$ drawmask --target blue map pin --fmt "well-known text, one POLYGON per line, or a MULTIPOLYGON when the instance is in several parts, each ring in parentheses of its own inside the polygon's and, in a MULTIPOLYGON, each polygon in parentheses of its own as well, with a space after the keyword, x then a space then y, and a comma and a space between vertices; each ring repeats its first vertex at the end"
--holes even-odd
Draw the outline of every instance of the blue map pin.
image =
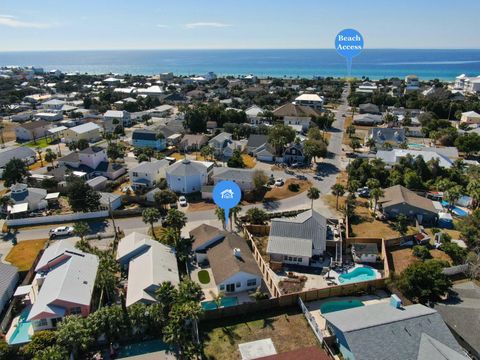
POLYGON ((215 186, 213 190, 213 200, 220 208, 224 209, 225 215, 225 224, 229 223, 228 222, 229 214, 230 210, 234 207, 240 202, 241 198, 241 191, 239 187, 235 182, 226 180, 218 183, 215 186))
POLYGON ((337 53, 341 56, 346 58, 347 64, 347 68, 348 76, 351 76, 352 59, 357 56, 361 53, 364 47, 364 42, 363 37, 357 30, 351 29, 344 29, 338 33, 335 39, 335 46, 337 53))

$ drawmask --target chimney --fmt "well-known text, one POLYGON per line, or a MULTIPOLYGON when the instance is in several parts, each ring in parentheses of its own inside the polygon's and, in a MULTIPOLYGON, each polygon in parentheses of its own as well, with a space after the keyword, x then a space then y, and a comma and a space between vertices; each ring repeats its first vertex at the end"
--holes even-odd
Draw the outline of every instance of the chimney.
POLYGON ((393 294, 392 294, 390 298, 390 305, 395 308, 398 309, 402 308, 402 302, 400 298, 397 295, 393 294))
POLYGON ((240 258, 241 258, 241 252, 240 248, 234 248, 233 251, 235 257, 240 258))

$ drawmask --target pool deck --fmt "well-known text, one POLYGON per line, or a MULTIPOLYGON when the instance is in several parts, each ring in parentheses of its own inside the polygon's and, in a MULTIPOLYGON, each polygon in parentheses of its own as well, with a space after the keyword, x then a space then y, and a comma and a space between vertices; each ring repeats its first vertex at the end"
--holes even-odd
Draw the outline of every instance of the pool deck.
MULTIPOLYGON (((377 290, 375 295, 352 296, 338 297, 333 297, 315 301, 304 303, 314 318, 322 332, 326 331, 326 322, 324 318, 321 313, 320 309, 322 305, 328 302, 337 301, 346 301, 357 300, 362 301, 365 306, 376 304, 384 302, 389 302, 389 296, 385 291, 381 290, 377 290)), ((324 333, 325 336, 329 334, 324 333)))

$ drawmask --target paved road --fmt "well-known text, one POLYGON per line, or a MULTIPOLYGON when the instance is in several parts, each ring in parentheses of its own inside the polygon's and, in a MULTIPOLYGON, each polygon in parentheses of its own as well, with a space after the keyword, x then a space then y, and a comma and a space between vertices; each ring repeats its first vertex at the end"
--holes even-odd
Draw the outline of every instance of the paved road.
MULTIPOLYGON (((342 103, 337 110, 332 128, 331 135, 328 148, 329 152, 329 156, 318 164, 317 174, 321 176, 321 180, 314 179, 312 174, 305 174, 310 181, 324 194, 330 193, 331 186, 335 184, 338 173, 346 166, 346 161, 342 148, 342 141, 345 119, 342 115, 347 114, 348 108, 346 99, 349 93, 346 90, 342 96, 342 103)), ((242 213, 253 207, 260 207, 268 211, 285 211, 306 208, 310 207, 310 201, 305 192, 295 196, 284 200, 265 202, 261 204, 249 205, 243 207, 242 213)), ((199 225, 205 223, 216 226, 222 226, 212 210, 204 210, 206 211, 186 212, 188 222, 184 231, 186 232, 199 225)), ((121 228, 127 234, 134 231, 146 233, 148 230, 148 226, 142 222, 142 217, 116 219, 116 226, 121 228)), ((37 228, 31 228, 19 229, 17 236, 18 241, 44 238, 48 237, 48 232, 50 225, 37 228)), ((110 220, 106 220, 92 223, 92 234, 107 232, 112 232, 113 228, 110 220)), ((335 217, 336 215, 321 199, 314 202, 314 208, 323 214, 328 217, 335 217)), ((281 171, 269 171, 274 174, 275 178, 282 177, 286 179, 292 177, 281 171)), ((2 247, 3 244, 0 244, 0 254, 2 247)))

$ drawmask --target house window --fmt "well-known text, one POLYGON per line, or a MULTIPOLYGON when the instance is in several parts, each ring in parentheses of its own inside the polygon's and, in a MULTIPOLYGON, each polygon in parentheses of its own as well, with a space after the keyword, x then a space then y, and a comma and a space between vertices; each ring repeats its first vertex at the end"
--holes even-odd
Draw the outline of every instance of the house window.
POLYGON ((284 257, 284 260, 288 260, 288 256, 286 254, 284 257))
POLYGON ((236 288, 240 288, 241 287, 241 283, 239 282, 236 283, 236 288))
POLYGON ((70 314, 72 315, 76 315, 81 314, 81 307, 74 307, 70 309, 70 314))
POLYGON ((138 173, 137 172, 133 172, 133 175, 134 177, 138 177, 138 173))
POLYGON ((48 325, 48 323, 47 319, 41 319, 37 321, 37 327, 44 327, 48 325))
POLYGON ((256 286, 257 282, 257 280, 255 279, 251 279, 247 280, 247 286, 249 287, 256 286))
POLYGON ((219 285, 221 286, 219 287, 221 291, 225 290, 225 285, 221 284, 223 285, 219 285))
POLYGON ((293 259, 290 255, 288 258, 289 261, 293 261, 293 259))

